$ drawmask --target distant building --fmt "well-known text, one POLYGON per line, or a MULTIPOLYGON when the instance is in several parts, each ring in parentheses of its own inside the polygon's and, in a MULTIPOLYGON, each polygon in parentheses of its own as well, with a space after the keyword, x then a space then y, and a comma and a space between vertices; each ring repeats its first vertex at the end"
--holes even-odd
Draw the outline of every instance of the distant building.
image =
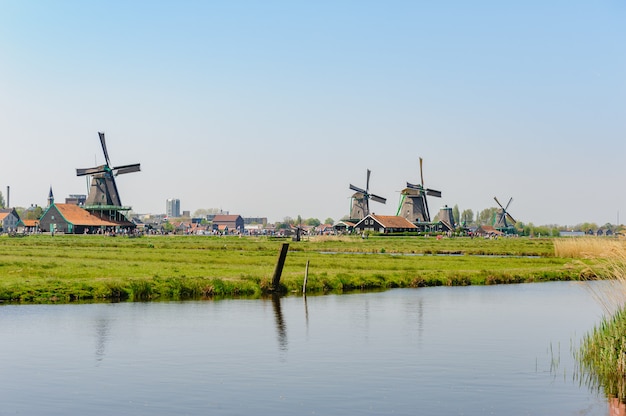
POLYGON ((16 210, 8 208, 6 209, 0 209, 0 230, 4 232, 9 232, 16 231, 20 218, 16 210))
POLYGON ((245 225, 258 224, 265 226, 267 225, 267 217, 244 217, 244 223, 245 225))
POLYGON ((167 199, 166 204, 166 213, 167 217, 180 217, 180 200, 178 199, 167 199))
POLYGON ((213 218, 213 230, 219 232, 228 234, 237 232, 244 233, 244 222, 243 218, 239 215, 215 215, 213 218))
POLYGON ((87 198, 87 195, 77 194, 72 194, 65 198, 65 203, 67 204, 71 204, 75 205, 84 206, 87 198))

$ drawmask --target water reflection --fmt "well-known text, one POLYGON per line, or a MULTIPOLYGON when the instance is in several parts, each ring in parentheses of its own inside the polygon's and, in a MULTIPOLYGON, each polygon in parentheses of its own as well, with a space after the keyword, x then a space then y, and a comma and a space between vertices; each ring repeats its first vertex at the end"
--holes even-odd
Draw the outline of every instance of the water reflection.
POLYGON ((272 296, 272 302, 274 314, 278 340, 279 348, 282 351, 287 351, 288 347, 287 330, 281 307, 281 298, 277 293, 272 296))
POLYGON ((110 330, 109 327, 109 320, 101 317, 96 319, 95 327, 96 333, 96 341, 95 356, 98 363, 102 361, 105 355, 105 349, 109 335, 110 330))

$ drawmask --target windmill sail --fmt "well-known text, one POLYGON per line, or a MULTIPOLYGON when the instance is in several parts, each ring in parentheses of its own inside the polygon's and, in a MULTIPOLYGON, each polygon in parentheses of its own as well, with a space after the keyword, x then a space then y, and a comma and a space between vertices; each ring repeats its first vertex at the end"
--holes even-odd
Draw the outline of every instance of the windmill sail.
POLYGON ((366 178, 366 185, 365 189, 350 184, 349 189, 356 192, 352 197, 350 217, 352 219, 359 220, 369 215, 369 200, 371 199, 376 202, 384 204, 386 203, 386 198, 373 194, 369 193, 369 183, 371 172, 368 168, 366 178))
POLYGON ((103 132, 98 132, 99 137, 106 164, 90 168, 82 168, 76 169, 77 176, 91 176, 91 184, 88 196, 86 202, 86 206, 101 206, 122 207, 121 201, 115 180, 116 175, 140 171, 140 163, 111 167, 109 156, 106 144, 105 135, 103 132))

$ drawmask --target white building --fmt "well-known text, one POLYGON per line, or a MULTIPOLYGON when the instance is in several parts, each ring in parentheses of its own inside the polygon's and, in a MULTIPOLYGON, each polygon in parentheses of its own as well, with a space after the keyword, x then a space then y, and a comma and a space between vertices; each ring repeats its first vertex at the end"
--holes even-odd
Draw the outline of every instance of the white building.
POLYGON ((180 217, 180 200, 178 199, 167 199, 166 202, 166 213, 167 217, 180 217))

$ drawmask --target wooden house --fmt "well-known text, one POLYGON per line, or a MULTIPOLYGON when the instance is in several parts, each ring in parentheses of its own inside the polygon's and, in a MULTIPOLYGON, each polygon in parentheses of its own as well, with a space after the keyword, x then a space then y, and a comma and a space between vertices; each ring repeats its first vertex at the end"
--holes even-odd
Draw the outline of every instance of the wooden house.
POLYGON ((9 209, 0 209, 0 231, 5 232, 16 232, 20 218, 16 210, 8 208, 9 209))
POLYGON ((70 234, 75 234, 94 233, 108 231, 115 231, 124 224, 105 220, 74 204, 55 204, 53 201, 43 214, 39 221, 40 229, 45 232, 60 232, 70 234))
POLYGON ((244 233, 244 222, 243 218, 239 215, 230 215, 218 214, 212 219, 213 225, 213 230, 218 231, 222 233, 244 233))
POLYGON ((369 214, 355 225, 354 229, 360 233, 367 231, 372 231, 380 233, 412 232, 416 232, 419 230, 415 225, 405 218, 400 216, 388 216, 369 214))

